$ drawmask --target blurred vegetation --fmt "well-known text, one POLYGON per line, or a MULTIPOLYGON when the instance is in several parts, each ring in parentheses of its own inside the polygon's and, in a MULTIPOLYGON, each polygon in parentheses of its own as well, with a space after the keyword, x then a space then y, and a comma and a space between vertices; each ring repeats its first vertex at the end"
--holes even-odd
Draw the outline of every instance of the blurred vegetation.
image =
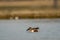
POLYGON ((40 14, 37 16, 36 16, 33 14, 28 14, 20 15, 22 14, 18 15, 19 14, 15 15, 11 15, 13 16, 9 15, 5 15, 1 16, 0 14, 0 19, 10 19, 11 16, 14 20, 16 16, 17 17, 20 19, 33 19, 44 18, 60 18, 60 14, 59 16, 57 15, 47 15, 49 16, 41 14, 40 14))
POLYGON ((2 10, 6 10, 10 11, 3 15, 0 15, 0 19, 10 19, 11 16, 14 20, 16 16, 17 17, 20 19, 24 18, 24 19, 28 18, 32 19, 39 18, 60 18, 60 12, 58 16, 57 13, 53 13, 55 14, 53 15, 52 16, 53 12, 52 14, 51 12, 51 16, 50 13, 45 13, 47 14, 49 15, 41 14, 43 13, 38 13, 38 15, 33 14, 35 13, 27 14, 16 14, 12 15, 9 13, 13 10, 27 10, 25 9, 33 11, 34 10, 39 10, 37 11, 42 10, 47 10, 45 9, 51 10, 49 9, 53 10, 52 9, 56 10, 60 9, 60 7, 55 8, 52 6, 41 6, 37 7, 36 5, 36 7, 28 6, 18 6, 20 7, 15 6, 11 7, 13 6, 0 6, 0 11, 2 10))
MULTIPOLYGON (((36 10, 34 9, 40 9, 38 10, 42 9, 40 10, 45 9, 55 9, 54 6, 50 6, 43 5, 39 6, 0 6, 0 10, 12 9, 11 10, 17 9, 22 10, 27 9, 31 10, 29 9, 34 10, 32 9, 36 10)), ((60 6, 57 6, 57 9, 60 9, 60 6)))

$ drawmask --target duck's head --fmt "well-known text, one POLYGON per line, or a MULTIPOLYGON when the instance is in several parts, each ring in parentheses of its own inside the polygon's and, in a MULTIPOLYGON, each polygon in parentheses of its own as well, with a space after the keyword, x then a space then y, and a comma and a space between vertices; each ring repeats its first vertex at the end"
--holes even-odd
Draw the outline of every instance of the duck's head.
POLYGON ((26 31, 30 30, 31 28, 30 26, 26 31))

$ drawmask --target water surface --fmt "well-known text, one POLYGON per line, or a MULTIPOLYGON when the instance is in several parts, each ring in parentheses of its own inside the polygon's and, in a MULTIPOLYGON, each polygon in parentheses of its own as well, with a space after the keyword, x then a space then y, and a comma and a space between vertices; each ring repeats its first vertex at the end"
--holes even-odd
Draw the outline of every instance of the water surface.
POLYGON ((19 20, 0 20, 0 40, 60 40, 60 19, 21 19, 19 20), (25 30, 30 27, 39 27, 39 29, 40 27, 39 32, 34 33, 28 32, 25 30))

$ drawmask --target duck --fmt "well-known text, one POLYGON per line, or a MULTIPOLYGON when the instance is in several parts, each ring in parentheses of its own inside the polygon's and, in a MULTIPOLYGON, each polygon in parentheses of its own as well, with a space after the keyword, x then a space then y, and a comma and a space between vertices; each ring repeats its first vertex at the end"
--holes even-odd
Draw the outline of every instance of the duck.
POLYGON ((30 27, 25 31, 34 32, 38 32, 39 27, 34 28, 30 27))

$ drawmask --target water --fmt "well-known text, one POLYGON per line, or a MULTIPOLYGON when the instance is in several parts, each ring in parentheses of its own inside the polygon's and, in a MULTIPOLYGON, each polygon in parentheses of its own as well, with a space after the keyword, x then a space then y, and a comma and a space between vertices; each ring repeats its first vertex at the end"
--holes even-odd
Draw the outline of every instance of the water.
POLYGON ((22 19, 20 20, 0 20, 0 40, 60 40, 60 19, 22 19), (39 29, 40 27, 39 32, 34 33, 28 32, 25 30, 30 27, 39 27, 39 29))

